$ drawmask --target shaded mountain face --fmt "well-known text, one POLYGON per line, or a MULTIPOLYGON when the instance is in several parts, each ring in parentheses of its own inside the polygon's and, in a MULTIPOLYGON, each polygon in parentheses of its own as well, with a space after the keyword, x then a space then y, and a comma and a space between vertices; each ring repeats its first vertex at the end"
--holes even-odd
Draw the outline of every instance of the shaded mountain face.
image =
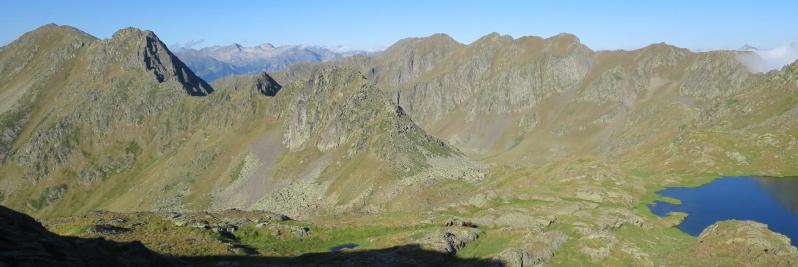
POLYGON ((258 46, 247 47, 237 44, 226 46, 216 46, 199 49, 185 48, 176 49, 176 54, 193 70, 203 79, 211 81, 230 75, 254 74, 260 72, 275 72, 293 63, 306 62, 323 62, 366 53, 357 51, 347 52, 337 52, 323 47, 315 46, 289 45, 276 47, 267 43, 258 46))

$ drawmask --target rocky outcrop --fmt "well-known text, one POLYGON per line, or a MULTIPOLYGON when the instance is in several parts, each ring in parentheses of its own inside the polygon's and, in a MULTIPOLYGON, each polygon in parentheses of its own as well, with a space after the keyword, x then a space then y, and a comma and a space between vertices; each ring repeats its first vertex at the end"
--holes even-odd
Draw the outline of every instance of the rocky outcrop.
POLYGON ((380 91, 359 72, 348 68, 329 67, 318 69, 305 83, 295 83, 278 95, 280 117, 284 120, 286 127, 282 142, 290 149, 295 150, 305 149, 310 145, 321 151, 328 151, 346 144, 347 154, 351 156, 368 148, 373 149, 382 159, 393 159, 401 156, 396 162, 400 164, 409 164, 408 160, 421 161, 420 165, 424 165, 424 159, 433 156, 446 156, 458 153, 439 140, 428 135, 414 124, 412 120, 404 114, 402 109, 384 97, 380 91), (402 156, 402 154, 413 154, 414 158, 402 156))
POLYGON ((784 235, 772 232, 763 224, 751 221, 737 221, 733 220, 719 222, 707 227, 697 238, 691 248, 694 259, 700 264, 735 264, 743 262, 756 266, 795 266, 798 262, 798 249, 790 244, 790 240, 784 235))
POLYGON ((257 92, 265 96, 274 97, 283 87, 275 81, 271 76, 264 72, 259 74, 246 76, 231 76, 220 79, 213 82, 214 88, 222 89, 243 90, 250 90, 254 92, 257 92))
POLYGON ((566 241, 567 237, 563 232, 547 232, 537 235, 528 234, 524 239, 525 246, 522 248, 511 247, 504 250, 494 257, 494 260, 502 263, 502 266, 512 267, 533 266, 542 266, 552 257, 562 244, 566 241))
POLYGON ((475 241, 479 236, 479 230, 471 227, 447 227, 442 229, 429 232, 424 238, 419 241, 423 248, 448 254, 453 255, 457 253, 457 251, 463 248, 469 243, 475 241))

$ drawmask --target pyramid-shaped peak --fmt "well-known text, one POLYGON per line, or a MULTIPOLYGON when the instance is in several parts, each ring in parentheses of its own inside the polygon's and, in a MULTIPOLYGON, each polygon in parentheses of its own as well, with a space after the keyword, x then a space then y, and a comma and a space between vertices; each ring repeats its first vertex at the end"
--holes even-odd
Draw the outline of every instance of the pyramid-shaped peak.
POLYGON ((130 66, 134 67, 141 66, 152 73, 159 82, 175 81, 181 84, 189 95, 196 96, 203 96, 209 94, 213 91, 212 87, 203 80, 195 75, 189 68, 168 49, 167 45, 162 42, 152 31, 129 27, 120 30, 114 33, 109 43, 109 45, 122 54, 124 62, 130 66))

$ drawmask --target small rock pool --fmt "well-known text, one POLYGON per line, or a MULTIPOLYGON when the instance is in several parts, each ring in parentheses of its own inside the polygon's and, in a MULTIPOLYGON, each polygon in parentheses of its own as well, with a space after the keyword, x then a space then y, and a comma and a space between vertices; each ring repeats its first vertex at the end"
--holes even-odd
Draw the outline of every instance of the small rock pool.
POLYGON ((332 252, 336 252, 344 250, 352 249, 357 247, 358 245, 359 244, 351 243, 347 243, 349 244, 344 244, 335 246, 330 248, 329 251, 332 252))
POLYGON ((666 216, 671 212, 682 212, 688 215, 677 227, 690 235, 697 236, 708 226, 718 221, 727 220, 751 220, 766 224, 770 230, 788 236, 794 246, 798 244, 798 177, 788 177, 784 178, 768 177, 739 176, 737 177, 723 177, 701 186, 693 188, 669 188, 656 192, 660 195, 680 200, 682 204, 674 204, 658 201, 648 205, 649 209, 658 216, 666 216))

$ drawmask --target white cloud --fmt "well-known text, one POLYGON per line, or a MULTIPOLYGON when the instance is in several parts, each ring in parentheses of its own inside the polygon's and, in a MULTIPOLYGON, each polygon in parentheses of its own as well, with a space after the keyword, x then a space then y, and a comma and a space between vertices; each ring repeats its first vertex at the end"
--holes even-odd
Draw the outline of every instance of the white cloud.
POLYGON ((754 53, 748 54, 742 54, 737 58, 753 72, 766 72, 772 70, 779 69, 786 65, 793 63, 798 59, 798 42, 782 45, 778 47, 770 49, 758 49, 751 47, 744 47, 743 51, 749 51, 754 53))

